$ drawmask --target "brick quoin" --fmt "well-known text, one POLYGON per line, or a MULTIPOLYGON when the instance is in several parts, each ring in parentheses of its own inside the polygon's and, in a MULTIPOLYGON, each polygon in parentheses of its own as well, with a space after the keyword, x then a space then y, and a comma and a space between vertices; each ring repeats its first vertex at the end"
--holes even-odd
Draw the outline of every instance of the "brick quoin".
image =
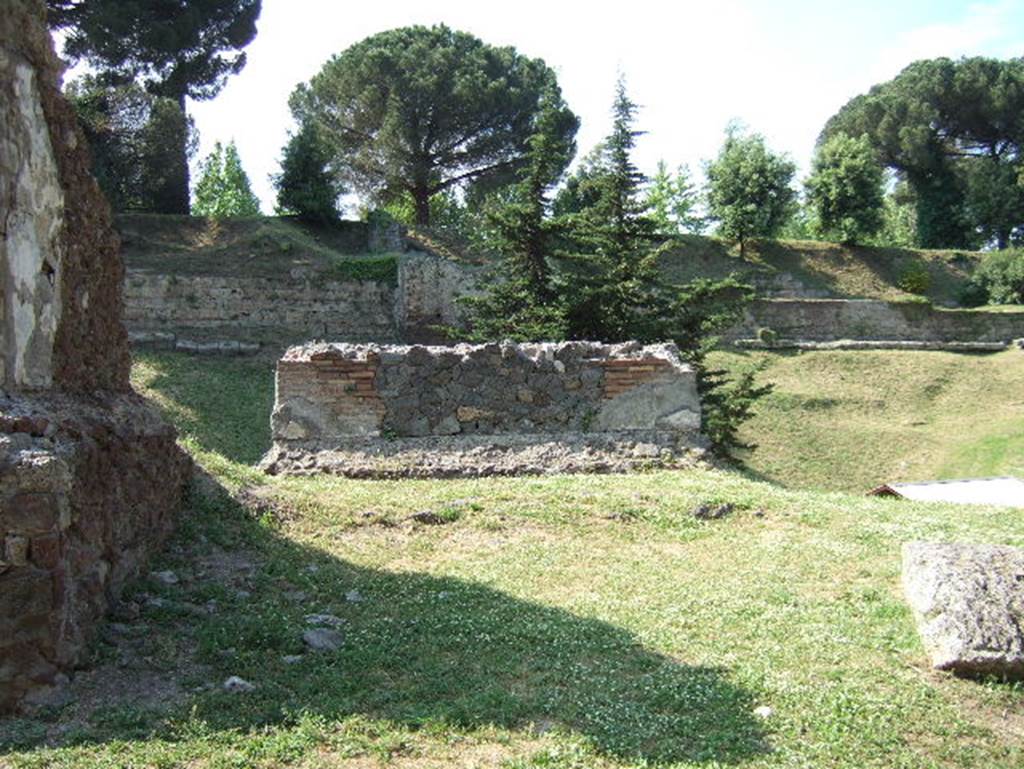
POLYGON ((612 360, 602 361, 601 365, 604 371, 604 385, 603 394, 606 399, 613 398, 626 392, 633 388, 653 380, 663 373, 671 370, 671 365, 664 360, 652 358, 633 360, 612 360))

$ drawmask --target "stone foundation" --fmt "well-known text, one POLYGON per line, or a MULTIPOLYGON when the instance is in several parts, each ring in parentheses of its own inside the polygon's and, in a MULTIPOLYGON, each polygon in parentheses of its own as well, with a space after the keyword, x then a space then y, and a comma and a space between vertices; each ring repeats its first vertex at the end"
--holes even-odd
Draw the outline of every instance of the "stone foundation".
POLYGON ((694 370, 682 362, 674 345, 604 344, 585 342, 556 344, 515 344, 459 345, 451 347, 314 344, 289 349, 278 364, 276 401, 272 419, 274 447, 263 462, 269 472, 300 473, 328 471, 362 477, 383 476, 465 475, 614 470, 681 460, 700 440, 700 406, 694 370))
POLYGON ((10 709, 27 694, 29 702, 45 697, 75 665, 110 603, 170 532, 190 463, 176 446, 175 433, 144 400, 130 393, 95 397, 87 402, 69 397, 0 398, 0 676, 0 711, 10 709))

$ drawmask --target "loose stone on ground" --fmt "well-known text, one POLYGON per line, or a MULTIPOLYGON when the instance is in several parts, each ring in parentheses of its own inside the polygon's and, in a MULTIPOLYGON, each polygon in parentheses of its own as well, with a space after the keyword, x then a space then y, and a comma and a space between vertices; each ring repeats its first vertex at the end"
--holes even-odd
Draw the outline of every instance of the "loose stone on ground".
POLYGON ((305 631, 302 636, 304 643, 314 651, 335 651, 340 648, 344 641, 344 637, 339 631, 323 628, 313 628, 305 631))

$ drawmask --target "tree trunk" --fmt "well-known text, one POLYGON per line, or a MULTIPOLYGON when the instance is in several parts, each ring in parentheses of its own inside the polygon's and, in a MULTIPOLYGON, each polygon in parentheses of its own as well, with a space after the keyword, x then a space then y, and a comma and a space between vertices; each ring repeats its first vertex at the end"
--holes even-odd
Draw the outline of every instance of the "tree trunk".
POLYGON ((412 190, 415 206, 415 212, 416 224, 425 226, 429 226, 430 222, 430 203, 429 205, 430 195, 429 190, 425 187, 417 187, 412 190))
POLYGON ((167 176, 166 195, 162 196, 167 210, 160 213, 179 214, 188 215, 190 211, 190 177, 188 151, 188 139, 186 101, 186 96, 183 92, 174 97, 186 122, 186 129, 182 134, 180 145, 174 148, 175 168, 168 169, 167 176))

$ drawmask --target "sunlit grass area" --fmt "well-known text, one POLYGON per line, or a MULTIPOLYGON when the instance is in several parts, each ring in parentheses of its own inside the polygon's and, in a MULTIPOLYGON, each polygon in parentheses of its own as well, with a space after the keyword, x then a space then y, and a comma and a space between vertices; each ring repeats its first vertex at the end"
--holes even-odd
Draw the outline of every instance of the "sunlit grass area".
MULTIPOLYGON (((1024 764, 1024 689, 1015 684, 959 680, 930 671, 898 585, 900 543, 919 538, 1024 544, 1021 511, 905 503, 830 492, 787 489, 740 472, 709 470, 624 475, 387 482, 264 478, 251 467, 267 445, 273 368, 270 362, 202 359, 168 354, 139 357, 134 382, 177 422, 185 444, 214 477, 195 486, 175 540, 153 568, 175 573, 175 585, 148 576, 127 591, 145 597, 139 618, 103 634, 76 685, 77 700, 29 718, 0 722, 0 765, 15 767, 480 767, 580 769, 587 767, 1018 767, 1024 764), (330 615, 343 640, 335 651, 310 652, 301 639, 313 614, 330 615), (731 503, 733 512, 719 521, 697 521, 691 511, 701 503, 731 503), (245 693, 224 692, 221 683, 236 675, 256 687, 245 693), (424 525, 411 516, 424 511, 437 512, 441 525, 424 525)), ((775 357, 768 372, 782 382, 767 406, 783 401, 801 378, 786 368, 800 362, 824 380, 852 383, 833 397, 843 404, 874 354, 836 353, 854 358, 775 357)), ((876 378, 880 396, 895 403, 919 353, 898 353, 876 378)), ((1003 388, 994 369, 1015 359, 967 358, 993 367, 980 374, 988 387, 1003 388)), ((965 382, 945 371, 964 359, 937 357, 934 377, 965 382)), ((1010 448, 984 449, 981 461, 1013 453, 1013 430, 1005 431, 1010 448)), ((905 402, 906 419, 934 418, 909 412, 928 403, 922 398, 905 402)), ((935 462, 975 461, 937 453, 935 462)), ((762 440, 762 459, 765 463, 774 445, 762 440)))
POLYGON ((864 492, 884 482, 1006 475, 1024 476, 1024 354, 1015 349, 996 354, 882 351, 821 351, 798 353, 716 353, 713 363, 735 371, 763 364, 762 380, 775 384, 774 392, 757 405, 757 415, 743 427, 742 439, 759 447, 743 457, 749 469, 760 476, 793 488, 810 488, 864 492))

